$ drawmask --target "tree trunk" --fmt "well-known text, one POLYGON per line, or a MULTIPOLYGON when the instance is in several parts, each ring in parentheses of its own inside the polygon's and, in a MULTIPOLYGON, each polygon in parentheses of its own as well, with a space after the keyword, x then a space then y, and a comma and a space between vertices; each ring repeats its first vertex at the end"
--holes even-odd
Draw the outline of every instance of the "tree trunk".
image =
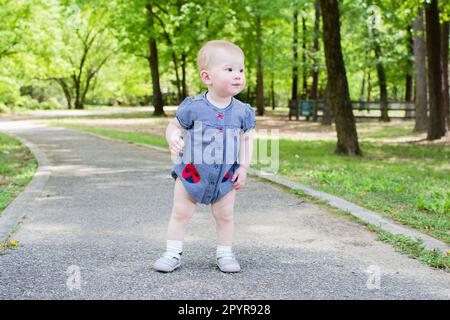
MULTIPOLYGON (((165 25, 162 19, 152 12, 152 17, 156 18, 159 22, 163 30, 163 33, 167 42, 168 46, 172 49, 171 51, 171 55, 172 61, 174 65, 174 69, 176 81, 177 97, 178 102, 181 102, 184 98, 182 94, 181 83, 179 75, 178 65, 178 61, 173 43, 170 36, 166 30, 165 25)), ((175 35, 179 32, 179 27, 178 29, 177 27, 175 35)), ((180 7, 178 7, 178 11, 180 14, 180 7)), ((154 22, 150 22, 151 24, 154 22)))
POLYGON ((176 59, 176 55, 174 51, 172 51, 171 56, 172 54, 172 59, 174 66, 174 68, 176 80, 177 98, 180 103, 183 99, 181 87, 181 83, 179 75, 177 57, 176 59))
POLYGON ((160 87, 159 73, 158 62, 157 49, 157 45, 155 39, 150 39, 149 42, 150 50, 150 54, 149 61, 152 80, 153 94, 153 98, 154 110, 153 115, 165 115, 164 108, 163 110, 164 104, 160 87))
POLYGON ((441 59, 442 67, 441 65, 442 79, 443 100, 444 116, 446 121, 445 122, 447 130, 450 126, 449 111, 449 92, 448 69, 448 58, 449 54, 448 50, 449 42, 449 21, 445 21, 441 26, 441 59))
POLYGON ((298 42, 298 7, 297 9, 298 4, 296 0, 294 3, 293 24, 293 48, 292 46, 293 54, 293 58, 292 81, 292 87, 291 100, 293 104, 295 100, 295 106, 299 105, 298 104, 298 52, 297 48, 298 42))
POLYGON ((62 89, 66 99, 68 107, 68 109, 72 109, 72 97, 69 86, 68 87, 67 81, 63 78, 51 78, 53 79, 60 85, 62 89))
POLYGON ((72 77, 74 82, 75 90, 75 109, 82 109, 84 108, 83 104, 81 100, 81 80, 85 63, 89 49, 89 47, 85 47, 84 50, 83 55, 81 59, 80 64, 78 68, 78 74, 74 73, 72 77))
POLYGON ((428 74, 430 107, 430 111, 428 127, 428 133, 427 140, 433 140, 438 139, 445 135, 446 131, 442 92, 441 59, 441 43, 438 4, 438 0, 431 0, 431 3, 425 5, 426 28, 427 59, 428 57, 428 74))
MULTIPOLYGON (((407 53, 407 58, 406 67, 405 74, 406 72, 405 81, 405 93, 404 102, 412 102, 413 97, 413 75, 412 77, 414 67, 412 63, 412 57, 414 56, 413 43, 412 30, 412 26, 408 25, 407 30, 407 37, 406 41, 407 53)), ((405 117, 410 117, 412 114, 412 110, 405 110, 405 117)))
POLYGON ((329 93, 329 81, 327 81, 327 85, 326 85, 324 97, 326 102, 323 109, 322 114, 322 118, 321 123, 322 125, 331 126, 333 122, 333 118, 332 109, 331 111, 332 105, 331 107, 328 91, 329 93))
POLYGON ((404 100, 407 102, 411 102, 412 100, 412 83, 413 83, 412 79, 412 75, 413 67, 411 57, 413 57, 414 53, 413 46, 413 42, 412 31, 411 33, 412 26, 408 26, 407 29, 407 53, 408 51, 407 60, 407 64, 405 84, 405 96, 404 100))
POLYGON ((340 31, 340 22, 339 5, 337 0, 320 0, 323 23, 323 36, 328 79, 327 92, 327 99, 335 118, 337 137, 338 138, 335 152, 338 154, 349 155, 357 155, 361 156, 362 152, 359 146, 355 122, 352 109, 346 72, 342 53, 340 31))
POLYGON ((303 15, 302 16, 302 32, 303 36, 302 43, 302 70, 303 80, 302 99, 306 99, 307 95, 307 76, 308 72, 306 60, 306 31, 307 33, 306 26, 306 21, 303 15))
POLYGON ((184 53, 183 51, 181 60, 182 76, 182 99, 186 98, 188 96, 186 80, 186 60, 187 56, 185 52, 184 53))
POLYGON ((256 18, 256 39, 257 61, 257 68, 256 95, 257 115, 261 116, 264 115, 264 96, 263 73, 263 60, 262 37, 262 28, 261 17, 259 14, 256 18))
MULTIPOLYGON (((158 56, 156 39, 153 37, 149 37, 149 47, 150 55, 148 59, 150 67, 151 75, 152 79, 153 97, 154 110, 153 115, 165 115, 164 108, 163 110, 164 104, 160 87, 159 73, 158 62, 158 56)), ((154 30, 154 20, 151 3, 146 5, 147 13, 147 21, 149 25, 150 30, 154 30)))
POLYGON ((274 74, 273 69, 271 73, 271 78, 270 93, 272 110, 275 110, 276 106, 275 96, 274 87, 274 74))
POLYGON ((319 43, 320 21, 320 7, 319 0, 315 0, 315 13, 314 36, 313 50, 314 50, 312 81, 311 98, 314 102, 313 113, 313 121, 317 121, 318 101, 317 102, 318 96, 318 91, 319 69, 319 64, 317 55, 319 51, 319 43))
POLYGON ((375 25, 373 25, 371 31, 372 29, 372 34, 374 46, 375 55, 376 59, 376 66, 379 83, 380 97, 380 104, 381 114, 380 121, 386 122, 390 121, 388 114, 388 103, 386 77, 384 65, 382 61, 382 56, 381 47, 379 41, 378 31, 375 25))
POLYGON ((414 45, 415 67, 415 83, 416 81, 415 90, 415 126, 414 131, 425 131, 428 125, 427 104, 427 95, 426 72, 426 53, 424 37, 424 31, 423 10, 419 9, 418 15, 414 20, 414 45))

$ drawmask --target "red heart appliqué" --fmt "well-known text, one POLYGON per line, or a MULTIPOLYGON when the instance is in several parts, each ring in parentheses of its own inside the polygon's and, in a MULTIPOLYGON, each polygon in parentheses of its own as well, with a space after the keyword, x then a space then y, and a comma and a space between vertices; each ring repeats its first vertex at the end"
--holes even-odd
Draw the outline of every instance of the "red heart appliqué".
POLYGON ((193 164, 187 164, 184 168, 182 172, 182 176, 184 179, 190 183, 198 183, 201 179, 199 174, 197 170, 193 164))
POLYGON ((222 180, 222 182, 224 182, 230 178, 230 172, 228 171, 224 176, 222 180))

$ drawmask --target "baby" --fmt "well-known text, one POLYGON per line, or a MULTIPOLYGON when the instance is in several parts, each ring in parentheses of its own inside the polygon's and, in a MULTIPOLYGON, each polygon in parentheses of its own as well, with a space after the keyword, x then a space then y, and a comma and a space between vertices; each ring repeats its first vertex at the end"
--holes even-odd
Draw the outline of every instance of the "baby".
POLYGON ((172 153, 172 160, 176 163, 173 168, 171 174, 175 181, 172 211, 167 232, 167 250, 154 264, 154 269, 163 272, 171 272, 180 266, 184 238, 188 224, 194 213, 197 203, 211 204, 211 210, 216 222, 217 240, 216 262, 221 272, 239 272, 241 268, 232 251, 232 246, 234 235, 234 206, 236 191, 245 186, 252 153, 252 130, 255 126, 255 114, 251 106, 238 100, 234 96, 241 92, 245 86, 244 63, 244 53, 239 47, 227 41, 214 40, 206 43, 199 51, 197 62, 201 79, 208 89, 194 98, 186 98, 178 108, 175 118, 170 121, 166 131, 166 138, 172 153))

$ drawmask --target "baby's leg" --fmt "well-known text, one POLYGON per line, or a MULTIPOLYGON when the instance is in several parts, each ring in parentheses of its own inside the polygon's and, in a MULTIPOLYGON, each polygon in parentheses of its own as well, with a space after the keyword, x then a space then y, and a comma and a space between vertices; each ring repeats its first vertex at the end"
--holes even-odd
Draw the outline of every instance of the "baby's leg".
POLYGON ((234 239, 234 206, 236 193, 236 189, 233 189, 223 197, 216 202, 211 205, 212 213, 214 217, 216 222, 217 238, 217 244, 221 246, 231 246, 234 239))
POLYGON ((175 182, 173 204, 171 216, 168 226, 167 235, 167 248, 165 253, 154 263, 153 268, 158 271, 165 272, 172 272, 180 266, 181 256, 183 249, 183 239, 185 235, 188 223, 195 211, 196 203, 187 192, 179 178, 177 178, 175 182))
POLYGON ((183 240, 187 229, 187 226, 195 211, 196 206, 196 202, 192 198, 185 189, 180 178, 177 178, 175 182, 172 211, 170 220, 168 225, 167 236, 167 240, 183 240))

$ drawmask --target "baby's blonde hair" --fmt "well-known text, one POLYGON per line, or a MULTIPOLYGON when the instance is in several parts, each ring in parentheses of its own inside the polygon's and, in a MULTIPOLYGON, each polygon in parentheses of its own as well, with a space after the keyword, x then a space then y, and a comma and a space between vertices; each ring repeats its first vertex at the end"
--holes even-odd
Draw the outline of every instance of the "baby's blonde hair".
POLYGON ((207 69, 211 61, 214 54, 214 49, 223 49, 230 50, 236 52, 240 54, 244 57, 244 53, 240 47, 228 41, 224 40, 212 40, 205 43, 199 51, 197 58, 197 65, 199 73, 203 70, 207 69))

